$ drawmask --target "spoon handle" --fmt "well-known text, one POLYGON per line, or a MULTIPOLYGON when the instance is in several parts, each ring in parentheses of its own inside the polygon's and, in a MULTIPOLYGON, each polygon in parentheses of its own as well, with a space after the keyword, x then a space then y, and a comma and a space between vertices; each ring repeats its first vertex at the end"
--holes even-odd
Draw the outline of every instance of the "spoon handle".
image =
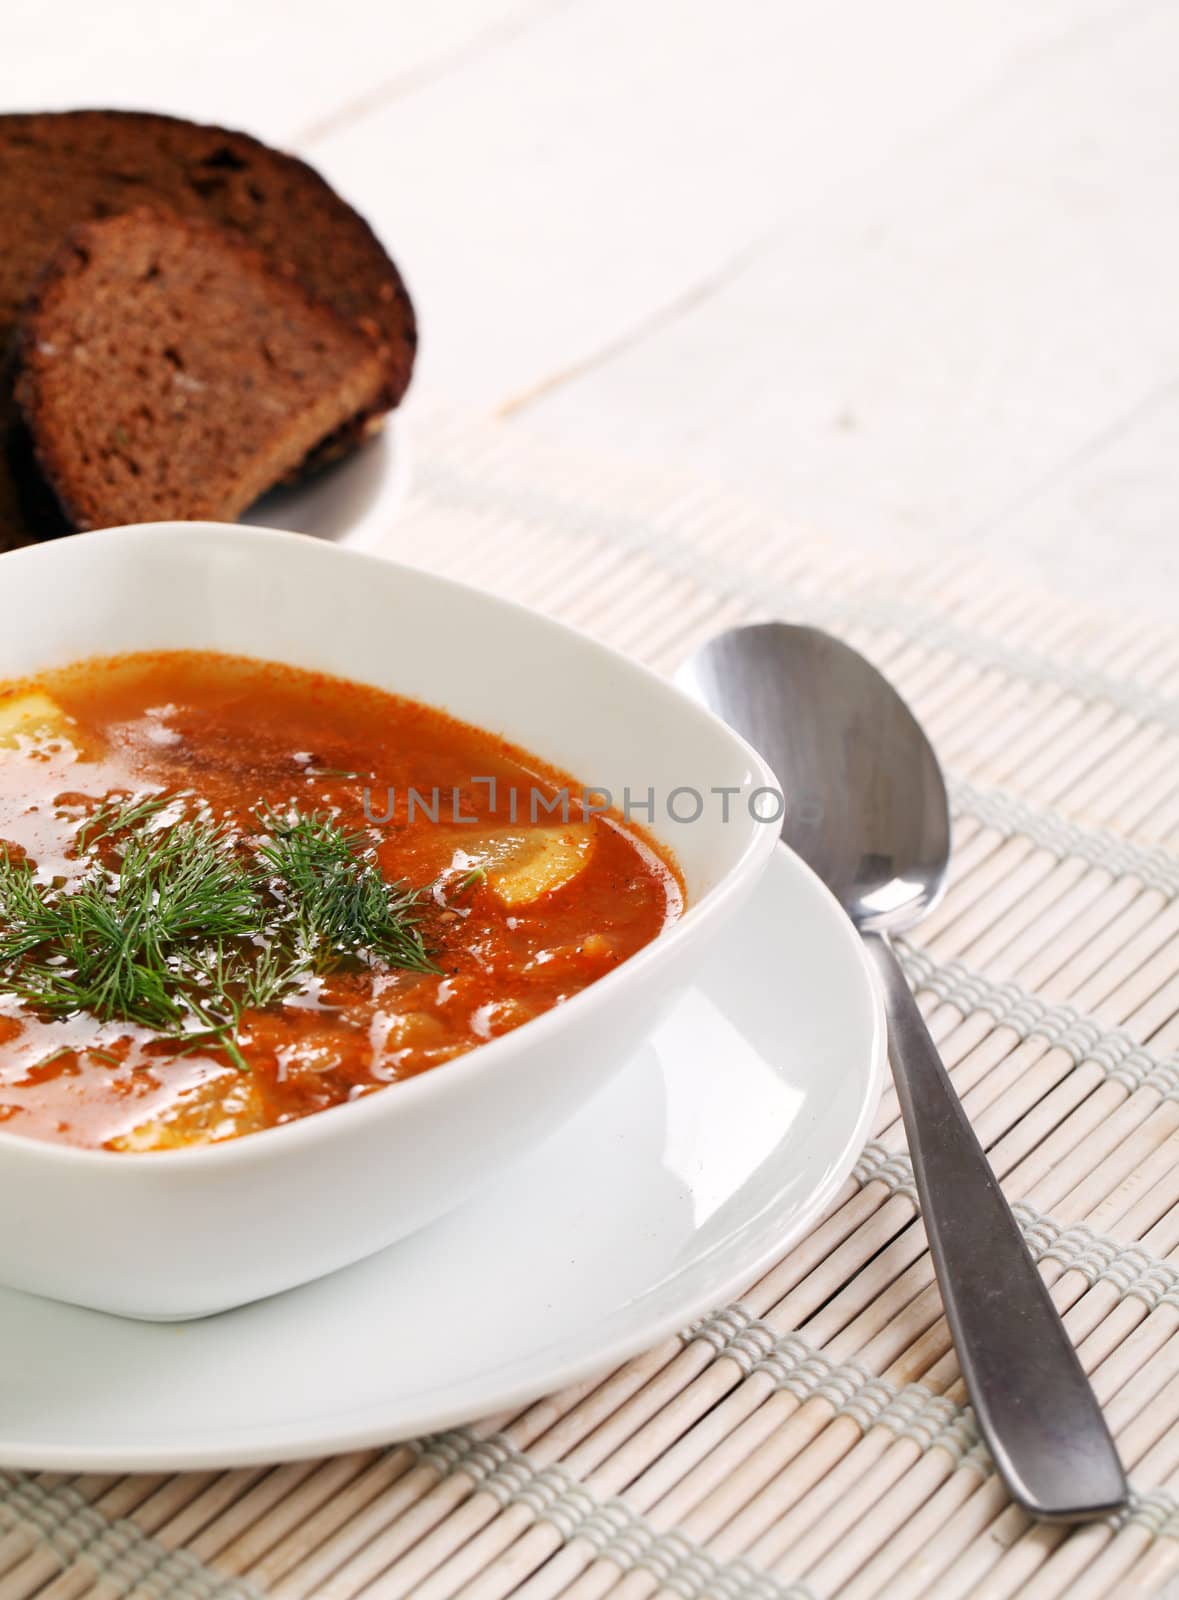
POLYGON ((891 1060, 929 1246, 958 1359, 981 1432, 997 1468, 1015 1500, 1036 1517, 1073 1521, 1105 1515, 1126 1502, 1128 1488, 1118 1456, 1095 1396, 1051 1298, 930 1037, 895 952, 883 934, 866 933, 865 942, 883 986, 891 1060))

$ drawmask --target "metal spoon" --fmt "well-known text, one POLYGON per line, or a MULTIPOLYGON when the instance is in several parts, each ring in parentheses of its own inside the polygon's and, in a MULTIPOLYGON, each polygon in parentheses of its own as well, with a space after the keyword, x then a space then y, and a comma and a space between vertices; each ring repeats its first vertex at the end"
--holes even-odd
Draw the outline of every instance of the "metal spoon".
POLYGON ((772 623, 727 631, 701 649, 681 669, 680 682, 758 748, 779 776, 786 800, 781 836, 825 881, 863 936, 883 988, 893 1069, 931 1254, 958 1358, 983 1438, 1013 1498, 1036 1517, 1073 1521, 1104 1515, 1124 1504, 1129 1490, 1114 1445, 1086 1376, 921 1017, 888 936, 910 928, 933 906, 945 884, 950 850, 949 808, 944 783, 933 749, 906 704, 881 674, 853 649, 816 629, 772 623))

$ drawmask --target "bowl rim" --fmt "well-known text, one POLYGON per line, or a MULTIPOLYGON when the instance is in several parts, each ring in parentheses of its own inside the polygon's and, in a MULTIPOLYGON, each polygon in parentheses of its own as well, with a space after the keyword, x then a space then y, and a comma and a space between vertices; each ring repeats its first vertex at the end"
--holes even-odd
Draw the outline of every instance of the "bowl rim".
MULTIPOLYGON (((397 1116, 398 1109, 461 1092, 468 1079, 496 1070, 501 1061, 520 1051, 522 1037, 533 1047, 613 996, 622 996, 726 913, 729 902, 767 866, 779 836, 777 825, 751 818, 751 833, 736 860, 713 886, 645 946, 583 990, 512 1031, 489 1040, 434 1069, 386 1086, 397 1093, 379 1092, 219 1142, 165 1151, 127 1153, 34 1138, 0 1127, 0 1152, 32 1161, 125 1174, 119 1181, 141 1183, 162 1173, 190 1174, 201 1167, 227 1168, 341 1137, 345 1129, 397 1116)), ((0 554, 1 571, 15 577, 14 567, 52 560, 75 539, 86 539, 88 549, 115 551, 148 539, 158 548, 171 541, 188 557, 210 542, 315 552, 309 559, 351 566, 356 573, 382 571, 382 581, 420 582, 463 595, 573 645, 593 661, 605 661, 628 672, 648 692, 726 740, 731 750, 745 759, 763 785, 778 791, 778 780, 762 756, 738 733, 666 678, 590 634, 518 602, 372 551, 333 544, 311 535, 231 523, 161 521, 72 534, 0 554)))

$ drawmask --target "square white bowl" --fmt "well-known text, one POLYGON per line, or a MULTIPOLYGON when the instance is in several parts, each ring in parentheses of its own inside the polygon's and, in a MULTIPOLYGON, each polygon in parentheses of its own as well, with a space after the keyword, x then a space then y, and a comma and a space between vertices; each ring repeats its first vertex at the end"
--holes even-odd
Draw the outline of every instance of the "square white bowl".
POLYGON ((0 644, 0 681, 99 656, 166 648, 230 652, 326 672, 419 700, 510 740, 585 784, 657 802, 649 831, 672 851, 685 878, 689 909, 652 943, 582 993, 532 1022, 418 1078, 292 1123, 213 1146, 135 1155, 73 1148, 0 1133, 0 1283, 119 1314, 166 1319, 206 1315, 306 1282, 379 1250, 465 1200, 489 1175, 555 1130, 625 1063, 694 974, 767 865, 779 830, 755 815, 757 791, 777 791, 771 770, 744 741, 666 682, 591 639, 515 605, 414 569, 298 536, 215 524, 160 523, 71 537, 2 556, 0 574, 6 621, 0 644), (686 817, 704 802, 698 819, 676 823, 666 805, 686 817))

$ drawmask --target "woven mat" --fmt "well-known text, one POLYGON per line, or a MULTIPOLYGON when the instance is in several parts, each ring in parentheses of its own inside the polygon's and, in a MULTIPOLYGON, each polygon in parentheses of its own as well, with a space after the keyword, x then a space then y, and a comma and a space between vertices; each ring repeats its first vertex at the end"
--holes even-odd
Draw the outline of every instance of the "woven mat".
POLYGON ((797 535, 762 512, 692 486, 539 450, 511 427, 418 426, 412 503, 390 534, 388 552, 551 611, 665 670, 722 624, 768 615, 816 621, 854 642, 888 672, 922 716, 951 775, 957 827, 952 889, 904 953, 927 1018, 1101 1396, 1136 1487, 1127 1515, 1075 1531, 1035 1524, 1008 1502, 978 1441, 940 1309, 892 1091, 885 1096, 872 1142, 825 1220, 739 1301, 607 1376, 508 1415, 401 1446, 284 1466, 168 1477, 0 1473, 0 1595, 45 1600, 239 1600, 243 1597, 579 1600, 708 1597, 723 1600, 1158 1596, 1179 1566, 1179 707, 1168 691, 1179 663, 1179 633, 1097 616, 1003 583, 979 566, 901 573, 797 535))

